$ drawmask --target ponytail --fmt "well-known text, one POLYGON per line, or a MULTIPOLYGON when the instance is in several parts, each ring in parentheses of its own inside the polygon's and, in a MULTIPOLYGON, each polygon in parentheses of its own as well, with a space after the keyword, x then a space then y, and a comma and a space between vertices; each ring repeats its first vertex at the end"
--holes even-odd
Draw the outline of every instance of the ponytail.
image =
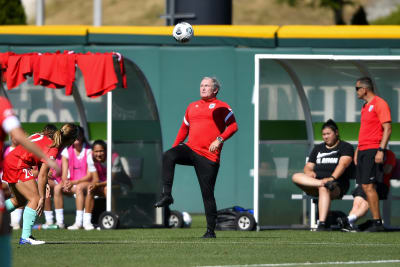
POLYGON ((61 148, 62 147, 66 147, 70 145, 76 140, 78 132, 78 127, 75 125, 70 123, 66 123, 68 124, 63 125, 60 129, 55 132, 53 136, 53 143, 51 147, 61 148))

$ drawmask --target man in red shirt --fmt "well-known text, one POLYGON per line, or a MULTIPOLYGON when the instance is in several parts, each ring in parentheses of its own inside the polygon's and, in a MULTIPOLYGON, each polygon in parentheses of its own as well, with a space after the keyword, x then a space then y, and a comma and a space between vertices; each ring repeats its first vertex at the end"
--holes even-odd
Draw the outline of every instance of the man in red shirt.
POLYGON ((367 231, 375 232, 384 230, 379 209, 379 200, 376 188, 377 183, 383 182, 383 165, 387 146, 391 133, 391 120, 390 109, 387 103, 381 98, 375 94, 372 80, 368 77, 364 77, 357 80, 356 87, 357 97, 365 101, 361 111, 361 116, 358 145, 355 154, 354 160, 357 167, 357 184, 361 184, 364 191, 367 197, 368 204, 373 218, 373 225, 367 231))
POLYGON ((162 171, 163 181, 163 192, 160 200, 153 206, 158 207, 165 207, 173 203, 173 199, 171 194, 174 176, 175 165, 177 164, 194 166, 200 186, 207 220, 207 231, 202 238, 216 238, 214 230, 216 225, 217 212, 216 203, 214 196, 214 189, 219 168, 220 155, 224 141, 230 138, 238 129, 233 112, 228 104, 217 99, 216 97, 220 88, 220 84, 216 78, 204 77, 201 82, 200 87, 200 95, 201 99, 192 103, 187 107, 183 121, 175 141, 172 148, 165 152, 163 156, 163 167, 162 171), (187 136, 188 138, 187 142, 183 143, 187 136))

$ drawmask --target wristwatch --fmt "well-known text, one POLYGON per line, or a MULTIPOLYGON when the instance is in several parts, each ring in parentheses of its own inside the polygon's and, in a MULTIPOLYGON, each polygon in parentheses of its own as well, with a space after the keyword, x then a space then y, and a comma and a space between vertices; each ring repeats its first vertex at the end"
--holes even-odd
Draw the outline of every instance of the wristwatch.
POLYGON ((224 141, 224 139, 220 136, 219 135, 216 139, 220 142, 223 143, 224 141))
POLYGON ((384 152, 386 149, 380 147, 379 146, 378 151, 380 151, 384 152))

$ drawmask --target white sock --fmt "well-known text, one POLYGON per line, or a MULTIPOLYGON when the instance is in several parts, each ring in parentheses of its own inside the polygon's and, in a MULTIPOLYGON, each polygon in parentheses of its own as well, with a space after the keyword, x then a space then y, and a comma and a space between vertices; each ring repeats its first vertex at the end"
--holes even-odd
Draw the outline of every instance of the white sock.
POLYGON ((90 213, 84 213, 83 216, 83 224, 86 225, 91 224, 92 214, 90 213))
POLYGON ((77 210, 76 213, 76 217, 75 222, 77 225, 82 226, 83 222, 83 210, 77 210))
POLYGON ((25 209, 15 209, 14 211, 10 213, 11 219, 11 225, 15 225, 20 224, 21 218, 22 218, 23 210, 25 209))
POLYGON ((53 211, 47 211, 45 210, 44 212, 46 224, 50 225, 53 224, 54 224, 54 218, 53 211))
POLYGON ((355 215, 350 215, 347 217, 350 224, 353 225, 356 220, 357 220, 357 216, 355 215))
POLYGON ((55 209, 56 220, 57 224, 64 224, 64 218, 63 209, 55 209))

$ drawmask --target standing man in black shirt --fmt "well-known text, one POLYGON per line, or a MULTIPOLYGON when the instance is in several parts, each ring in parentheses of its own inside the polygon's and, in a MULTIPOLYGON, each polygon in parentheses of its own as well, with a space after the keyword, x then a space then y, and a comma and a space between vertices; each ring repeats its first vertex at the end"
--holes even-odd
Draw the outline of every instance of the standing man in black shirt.
POLYGON ((318 197, 318 205, 319 217, 317 231, 323 231, 328 229, 328 225, 324 224, 330 208, 331 200, 336 199, 341 199, 347 191, 349 187, 349 179, 352 174, 354 150, 351 144, 344 141, 340 140, 338 128, 336 124, 333 120, 329 120, 322 125, 322 135, 324 142, 315 146, 310 155, 304 169, 304 173, 295 173, 292 178, 293 182, 307 194, 313 196, 318 197))

